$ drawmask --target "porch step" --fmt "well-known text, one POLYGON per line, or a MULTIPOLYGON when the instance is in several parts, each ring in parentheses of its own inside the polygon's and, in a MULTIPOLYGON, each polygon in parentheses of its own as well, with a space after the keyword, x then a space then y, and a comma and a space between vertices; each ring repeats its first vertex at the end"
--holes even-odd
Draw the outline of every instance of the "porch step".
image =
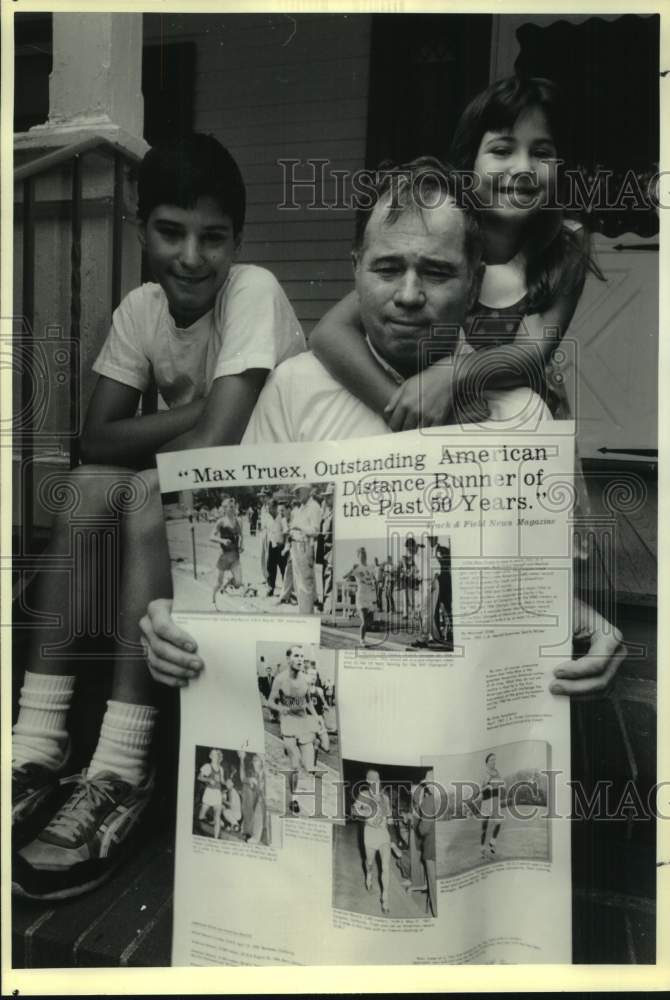
POLYGON ((172 901, 174 850, 174 830, 155 835, 106 883, 95 891, 71 900, 44 903, 15 899, 12 932, 12 963, 14 968, 114 967, 123 966, 146 967, 170 965, 172 922, 172 901))
MULTIPOLYGON (((165 967, 170 965, 172 922, 172 889, 174 846, 172 833, 162 833, 153 838, 114 878, 96 891, 78 899, 48 904, 15 900, 13 924, 13 968, 119 967, 165 967)), ((573 894, 573 963, 653 964, 655 960, 656 913, 653 901, 643 897, 605 891, 592 891, 577 887, 573 894)))

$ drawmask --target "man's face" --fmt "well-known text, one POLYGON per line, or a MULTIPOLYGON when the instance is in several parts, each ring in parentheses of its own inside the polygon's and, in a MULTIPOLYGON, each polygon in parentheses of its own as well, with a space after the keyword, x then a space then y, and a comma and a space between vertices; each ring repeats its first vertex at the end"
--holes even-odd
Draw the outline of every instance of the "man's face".
POLYGON ((362 322, 371 342, 380 355, 403 375, 415 373, 440 356, 432 353, 430 359, 421 357, 421 346, 428 347, 433 327, 446 324, 459 327, 464 323, 471 300, 476 277, 470 274, 465 253, 465 220, 463 212, 449 200, 438 206, 420 211, 407 210, 390 223, 386 218, 388 202, 384 200, 376 205, 366 227, 363 250, 354 256, 356 289, 359 297, 362 322))
POLYGON ((274 501, 270 503, 269 509, 270 513, 273 517, 276 516, 277 512, 277 505, 274 501))
POLYGON ((294 671, 299 672, 303 671, 304 657, 303 650, 298 648, 291 650, 289 657, 289 665, 294 671))
POLYGON ((232 219, 221 210, 214 199, 208 196, 199 198, 194 207, 189 209, 167 204, 156 206, 140 231, 141 240, 146 250, 150 271, 165 292, 171 313, 178 326, 186 328, 211 309, 215 302, 216 296, 226 279, 239 247, 239 240, 234 236, 232 219))

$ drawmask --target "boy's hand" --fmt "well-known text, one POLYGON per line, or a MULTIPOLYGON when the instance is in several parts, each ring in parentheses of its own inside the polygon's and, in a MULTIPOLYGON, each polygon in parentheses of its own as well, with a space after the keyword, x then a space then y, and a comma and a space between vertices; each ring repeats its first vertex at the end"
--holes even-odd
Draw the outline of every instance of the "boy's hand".
POLYGON ((175 624, 171 616, 172 600, 166 599, 156 599, 149 604, 146 615, 140 620, 140 626, 143 636, 142 642, 149 670, 154 680, 172 687, 179 687, 187 685, 189 681, 199 675, 204 666, 202 660, 196 655, 197 645, 190 635, 175 624))
POLYGON ((577 598, 573 599, 573 635, 576 639, 589 640, 588 653, 576 660, 567 660, 560 663, 554 671, 555 680, 550 687, 551 692, 558 695, 581 696, 597 696, 603 694, 613 681, 617 672, 627 653, 621 632, 604 619, 597 611, 577 598))

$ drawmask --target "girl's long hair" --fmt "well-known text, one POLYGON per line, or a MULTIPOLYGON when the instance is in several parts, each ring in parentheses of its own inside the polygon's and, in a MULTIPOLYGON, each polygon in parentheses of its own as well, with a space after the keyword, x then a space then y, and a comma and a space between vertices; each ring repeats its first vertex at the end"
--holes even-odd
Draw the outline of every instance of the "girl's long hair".
MULTIPOLYGON (((563 198, 565 182, 564 161, 559 159, 557 178, 556 205, 540 209, 530 220, 525 244, 527 300, 528 312, 543 312, 561 295, 581 288, 589 271, 602 280, 604 276, 591 257, 589 232, 581 219, 582 228, 575 230, 564 224, 563 198)), ((520 115, 533 108, 538 108, 544 113, 559 154, 568 152, 567 119, 556 84, 548 79, 511 76, 495 82, 473 99, 461 115, 451 145, 449 160, 458 173, 472 173, 482 138, 487 131, 511 131, 520 115)))

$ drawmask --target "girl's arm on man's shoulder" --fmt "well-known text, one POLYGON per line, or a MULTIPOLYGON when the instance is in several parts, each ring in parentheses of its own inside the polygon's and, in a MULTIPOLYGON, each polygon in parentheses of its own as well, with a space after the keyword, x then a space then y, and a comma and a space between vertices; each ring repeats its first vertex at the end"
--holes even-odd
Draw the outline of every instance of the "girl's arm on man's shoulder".
POLYGON ((99 376, 89 405, 81 439, 81 455, 84 462, 119 465, 130 468, 146 468, 153 465, 155 453, 167 442, 188 430, 200 416, 204 407, 204 400, 197 400, 179 407, 139 417, 135 416, 140 396, 140 390, 105 376, 99 376))
MULTIPOLYGON (((481 401, 481 385, 485 384, 487 389, 537 388, 543 384, 545 367, 569 327, 582 294, 585 278, 583 274, 566 283, 553 302, 543 313, 525 314, 512 343, 468 352, 461 351, 453 365, 435 364, 409 379, 396 391, 384 415, 391 429, 399 431, 454 422, 454 400, 460 410, 466 409, 470 400, 477 406, 481 401)), ((588 236, 583 228, 571 229, 576 244, 575 255, 584 254, 588 247, 588 236)), ((477 415, 479 420, 485 417, 484 413, 477 415)))

